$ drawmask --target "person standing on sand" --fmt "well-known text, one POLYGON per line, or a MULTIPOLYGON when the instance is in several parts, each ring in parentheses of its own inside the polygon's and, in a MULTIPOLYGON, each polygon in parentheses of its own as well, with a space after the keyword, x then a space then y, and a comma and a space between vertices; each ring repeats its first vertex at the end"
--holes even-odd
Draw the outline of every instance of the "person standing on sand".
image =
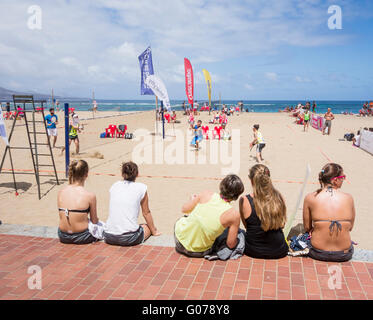
POLYGON ((53 135, 53 146, 51 147, 55 148, 56 147, 57 135, 57 129, 56 125, 58 124, 58 118, 54 111, 54 108, 50 108, 50 114, 46 115, 45 118, 46 123, 47 127, 48 138, 50 141, 50 139, 53 135))
POLYGON ((256 153, 256 159, 258 163, 264 160, 262 157, 262 151, 265 146, 265 143, 262 135, 260 131, 259 133, 259 125, 257 124, 253 126, 254 138, 254 139, 250 144, 250 152, 255 144, 256 146, 257 144, 256 153))
POLYGON ((304 113, 304 132, 306 131, 306 127, 308 132, 310 117, 310 113, 308 108, 307 108, 304 113))
POLYGON ((317 106, 315 101, 313 101, 313 103, 312 112, 315 113, 316 109, 317 106))
POLYGON ((328 108, 328 109, 324 116, 325 122, 323 129, 323 135, 325 135, 325 129, 328 128, 328 135, 330 135, 331 130, 331 126, 332 122, 331 121, 335 119, 334 115, 331 111, 331 108, 328 108))

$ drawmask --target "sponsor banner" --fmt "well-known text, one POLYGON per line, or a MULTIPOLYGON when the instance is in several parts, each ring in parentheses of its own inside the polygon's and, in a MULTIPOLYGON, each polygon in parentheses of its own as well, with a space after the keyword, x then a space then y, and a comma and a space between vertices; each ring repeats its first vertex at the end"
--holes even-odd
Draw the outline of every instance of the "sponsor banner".
POLYGON ((165 84, 163 82, 158 76, 154 75, 149 75, 145 80, 146 85, 150 88, 158 98, 159 99, 163 102, 167 110, 168 111, 172 110, 171 109, 169 98, 165 84))
POLYGON ((209 102, 209 106, 211 106, 211 77, 209 73, 206 69, 203 69, 202 71, 204 75, 206 83, 207 83, 208 95, 209 102))
POLYGON ((366 130, 362 130, 360 140, 360 148, 368 152, 373 155, 373 132, 368 131, 366 130))
POLYGON ((9 145, 8 137, 7 137, 5 125, 4 121, 1 106, 0 108, 0 135, 3 139, 6 144, 9 145))
POLYGON ((314 114, 312 114, 311 121, 312 123, 312 127, 316 129, 321 131, 323 130, 324 122, 324 118, 320 116, 318 116, 314 114))
POLYGON ((188 101, 188 102, 193 108, 194 100, 194 86, 193 71, 192 66, 190 62, 187 58, 184 58, 185 76, 186 94, 188 101))
POLYGON ((154 93, 151 88, 147 85, 145 81, 148 76, 154 74, 153 66, 152 61, 152 56, 151 49, 149 46, 138 58, 139 60, 141 72, 141 95, 154 95, 154 93))

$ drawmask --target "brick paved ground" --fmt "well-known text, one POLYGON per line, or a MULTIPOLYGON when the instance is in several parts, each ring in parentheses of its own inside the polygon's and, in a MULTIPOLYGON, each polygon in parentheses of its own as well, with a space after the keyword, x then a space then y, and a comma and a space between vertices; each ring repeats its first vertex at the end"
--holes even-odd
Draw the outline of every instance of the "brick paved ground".
POLYGON ((56 239, 6 235, 0 234, 0 299, 202 299, 206 300, 217 299, 346 299, 373 299, 373 263, 353 262, 339 264, 318 262, 307 258, 286 258, 274 261, 253 259, 244 257, 236 261, 220 262, 211 262, 200 259, 192 259, 179 255, 171 247, 143 246, 125 248, 106 245, 102 242, 83 246, 63 245, 56 239), (28 290, 27 282, 31 274, 26 273, 30 265, 39 265, 42 269, 42 290, 28 290), (331 264, 340 266, 343 272, 341 289, 329 290, 328 285, 328 268, 331 264))

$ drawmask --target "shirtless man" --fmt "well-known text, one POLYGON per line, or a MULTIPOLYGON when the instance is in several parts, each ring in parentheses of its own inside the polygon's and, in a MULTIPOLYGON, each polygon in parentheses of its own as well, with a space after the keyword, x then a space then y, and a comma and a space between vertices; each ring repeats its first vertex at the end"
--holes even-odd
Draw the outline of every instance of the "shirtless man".
POLYGON ((325 129, 328 128, 328 135, 330 135, 331 130, 331 126, 332 122, 331 121, 335 119, 334 115, 331 111, 331 108, 328 108, 328 109, 324 116, 325 122, 323 130, 323 135, 325 135, 325 129))

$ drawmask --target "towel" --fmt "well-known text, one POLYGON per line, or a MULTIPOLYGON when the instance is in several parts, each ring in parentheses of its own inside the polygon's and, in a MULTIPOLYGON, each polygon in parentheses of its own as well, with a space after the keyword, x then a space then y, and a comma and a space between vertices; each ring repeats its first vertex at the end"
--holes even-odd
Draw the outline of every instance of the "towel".
POLYGON ((215 260, 226 260, 230 259, 235 260, 239 258, 244 254, 245 244, 245 232, 240 228, 237 237, 238 243, 234 249, 230 249, 226 244, 228 233, 228 227, 215 241, 212 247, 210 254, 205 256, 204 258, 210 261, 215 260))
POLYGON ((88 229, 91 235, 96 238, 100 240, 102 240, 104 239, 103 232, 104 231, 105 223, 100 221, 99 220, 97 224, 93 224, 89 219, 88 228, 88 229))

